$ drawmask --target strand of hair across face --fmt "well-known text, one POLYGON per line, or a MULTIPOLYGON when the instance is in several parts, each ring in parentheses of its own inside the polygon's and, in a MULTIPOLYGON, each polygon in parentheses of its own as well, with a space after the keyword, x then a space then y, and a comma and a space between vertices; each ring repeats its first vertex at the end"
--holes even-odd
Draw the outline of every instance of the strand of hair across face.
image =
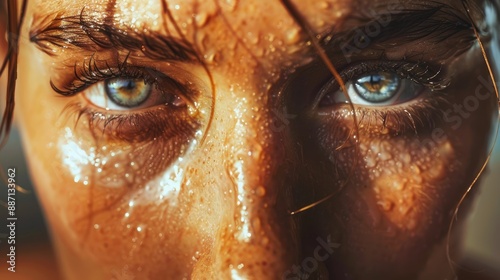
MULTIPOLYGON (((446 251, 448 262, 456 278, 455 267, 459 266, 453 261, 451 256, 450 249, 451 232, 455 222, 458 218, 458 213, 461 206, 482 174, 486 168, 491 158, 496 142, 497 142, 500 125, 498 118, 497 119, 497 124, 494 138, 492 146, 489 151, 488 155, 485 161, 481 167, 478 173, 473 180, 459 201, 455 209, 448 229, 447 238, 446 251)), ((492 81, 497 100, 497 106, 500 104, 499 93, 496 82, 496 79, 489 60, 487 53, 483 44, 480 37, 477 26, 476 26, 472 17, 469 5, 466 0, 461 0, 462 4, 471 23, 474 34, 476 38, 483 57, 491 80, 492 81)), ((499 113, 497 108, 497 114, 499 113)))
MULTIPOLYGON (((281 0, 283 5, 298 25, 305 31, 311 42, 313 47, 323 62, 339 84, 340 88, 349 104, 350 108, 353 113, 353 119, 355 127, 353 131, 353 136, 358 144, 360 140, 359 135, 359 130, 356 112, 355 108, 347 91, 344 81, 321 45, 318 39, 306 20, 301 15, 289 0, 281 0)), ((346 180, 341 185, 338 190, 315 202, 300 208, 300 209, 290 212, 290 215, 294 215, 311 209, 320 204, 330 199, 343 190, 349 179, 353 173, 354 168, 351 168, 346 180)), ((359 155, 359 146, 355 144, 355 153, 359 155)), ((350 133, 349 137, 351 137, 350 133)))

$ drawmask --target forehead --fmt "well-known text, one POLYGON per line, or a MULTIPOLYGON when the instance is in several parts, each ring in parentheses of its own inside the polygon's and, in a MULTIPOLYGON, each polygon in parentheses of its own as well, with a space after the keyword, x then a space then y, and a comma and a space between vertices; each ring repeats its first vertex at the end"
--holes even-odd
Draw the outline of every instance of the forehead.
MULTIPOLYGON (((35 7, 36 14, 49 14, 53 13, 78 14, 83 9, 93 13, 97 17, 111 16, 123 24, 139 26, 146 23, 148 27, 155 26, 168 16, 165 12, 166 7, 175 20, 183 22, 182 27, 188 28, 190 24, 204 25, 217 15, 223 15, 233 19, 245 17, 250 19, 256 16, 265 21, 255 22, 248 20, 244 22, 249 25, 253 23, 265 24, 269 19, 273 19, 275 24, 277 20, 282 20, 288 15, 280 0, 223 0, 219 1, 191 0, 145 0, 140 2, 133 0, 96 0, 92 1, 70 0, 60 0, 44 1, 38 0, 35 7)), ((312 19, 311 24, 318 26, 347 14, 350 7, 354 5, 355 1, 337 0, 311 0, 307 1, 291 0, 293 4, 305 15, 312 19)))
MULTIPOLYGON (((199 0, 145 0, 140 2, 131 0, 96 0, 92 1, 68 0, 40 1, 33 6, 35 21, 48 15, 67 16, 76 16, 84 14, 98 22, 104 22, 112 26, 125 30, 133 30, 137 33, 157 32, 184 39, 195 45, 201 56, 210 59, 215 57, 218 61, 234 63, 234 57, 241 57, 240 63, 259 63, 263 65, 279 65, 295 59, 301 59, 308 48, 309 38, 283 4, 284 0, 217 0, 213 1, 199 0)), ((339 31, 351 29, 381 15, 395 13, 400 11, 414 8, 427 3, 427 1, 407 0, 289 0, 304 21, 315 35, 319 35, 333 29, 339 31)), ((459 9, 460 1, 437 0, 431 3, 453 5, 459 9)))

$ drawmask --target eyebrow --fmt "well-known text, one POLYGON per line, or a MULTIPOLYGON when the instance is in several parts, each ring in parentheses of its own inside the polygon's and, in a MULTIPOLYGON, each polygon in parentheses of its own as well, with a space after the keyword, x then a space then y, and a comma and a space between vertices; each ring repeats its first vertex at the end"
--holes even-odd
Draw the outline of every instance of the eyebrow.
POLYGON ((42 17, 35 15, 33 24, 29 33, 30 41, 36 44, 39 49, 51 56, 55 55, 54 49, 63 48, 75 47, 81 50, 95 52, 105 50, 125 50, 131 52, 140 52, 151 59, 163 61, 186 61, 191 62, 198 61, 197 53, 194 47, 187 41, 169 35, 161 34, 157 32, 148 32, 140 33, 130 28, 119 28, 113 24, 111 20, 98 20, 91 16, 86 14, 83 9, 79 15, 71 16, 63 16, 60 14, 53 14, 42 17))
MULTIPOLYGON (((402 3, 399 8, 386 5, 375 8, 373 10, 386 11, 369 14, 350 14, 348 20, 354 21, 356 25, 341 31, 334 28, 320 35, 322 45, 327 49, 338 47, 349 46, 351 51, 360 52, 364 49, 370 49, 375 45, 380 44, 381 49, 391 41, 401 45, 423 40, 437 44, 447 40, 458 40, 457 48, 446 52, 461 53, 471 47, 476 39, 472 30, 472 26, 465 16, 453 7, 443 4, 424 5, 411 9, 404 8, 402 3), (367 34, 366 29, 376 25, 380 26, 380 32, 373 36, 367 34), (369 40, 369 44, 361 48, 356 40, 369 40), (390 20, 382 25, 381 21, 384 16, 389 16, 390 20)), ((126 50, 130 52, 142 52, 145 56, 155 60, 166 61, 198 61, 199 57, 195 48, 188 42, 172 36, 153 32, 140 33, 130 28, 119 28, 109 20, 100 21, 86 14, 83 9, 78 16, 63 16, 59 14, 53 14, 42 17, 35 14, 35 19, 30 31, 30 41, 36 44, 40 50, 54 57, 54 48, 60 48, 75 47, 79 49, 94 52, 102 50, 126 50)))
POLYGON ((445 4, 433 5, 425 5, 411 9, 402 8, 398 10, 390 11, 385 9, 386 13, 379 13, 370 17, 364 15, 352 16, 357 25, 344 31, 339 31, 332 28, 321 35, 320 40, 321 44, 327 49, 348 47, 350 52, 360 52, 364 49, 368 49, 373 50, 373 48, 395 47, 420 41, 425 41, 438 48, 440 43, 451 40, 456 41, 455 48, 444 50, 451 55, 457 55, 470 48, 476 40, 474 34, 472 25, 464 14, 455 8, 445 4), (384 16, 391 17, 387 22, 382 21, 384 16), (391 46, 390 43, 396 43, 391 46), (380 28, 379 31, 375 28, 380 28))

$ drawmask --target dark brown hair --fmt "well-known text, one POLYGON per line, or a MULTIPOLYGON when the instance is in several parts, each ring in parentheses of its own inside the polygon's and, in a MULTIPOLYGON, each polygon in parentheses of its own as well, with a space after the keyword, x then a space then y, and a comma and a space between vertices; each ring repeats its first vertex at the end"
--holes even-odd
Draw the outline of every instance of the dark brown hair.
POLYGON ((17 76, 17 65, 19 45, 19 39, 22 23, 26 12, 27 0, 23 0, 19 17, 17 1, 3 1, 0 4, 0 14, 5 21, 1 23, 3 26, 7 26, 7 50, 6 55, 0 66, 0 78, 6 69, 7 71, 8 79, 7 83, 5 108, 1 119, 0 128, 0 149, 5 145, 11 128, 15 103, 15 91, 17 76))

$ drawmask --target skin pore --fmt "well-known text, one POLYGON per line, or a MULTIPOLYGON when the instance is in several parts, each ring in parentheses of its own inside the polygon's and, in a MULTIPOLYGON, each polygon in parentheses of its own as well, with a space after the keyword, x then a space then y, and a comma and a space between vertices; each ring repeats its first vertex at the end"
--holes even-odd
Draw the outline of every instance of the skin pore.
MULTIPOLYGON (((446 238, 453 211, 486 159, 489 139, 498 107, 484 60, 461 1, 291 1, 292 11, 279 1, 244 0, 210 1, 193 0, 141 1, 76 1, 30 1, 21 35, 16 112, 32 174, 50 227, 65 279, 305 279, 303 272, 316 279, 442 279, 452 274, 446 258, 445 245, 461 235, 457 225, 452 240, 446 238), (309 28, 344 81, 349 99, 320 56, 304 27, 309 28), (359 91, 391 88, 402 93, 389 99, 369 102, 359 91), (305 211, 296 211, 326 198, 323 202, 305 211), (294 10, 307 26, 298 23, 294 10)), ((481 13, 483 2, 474 3, 474 16, 481 13)))

